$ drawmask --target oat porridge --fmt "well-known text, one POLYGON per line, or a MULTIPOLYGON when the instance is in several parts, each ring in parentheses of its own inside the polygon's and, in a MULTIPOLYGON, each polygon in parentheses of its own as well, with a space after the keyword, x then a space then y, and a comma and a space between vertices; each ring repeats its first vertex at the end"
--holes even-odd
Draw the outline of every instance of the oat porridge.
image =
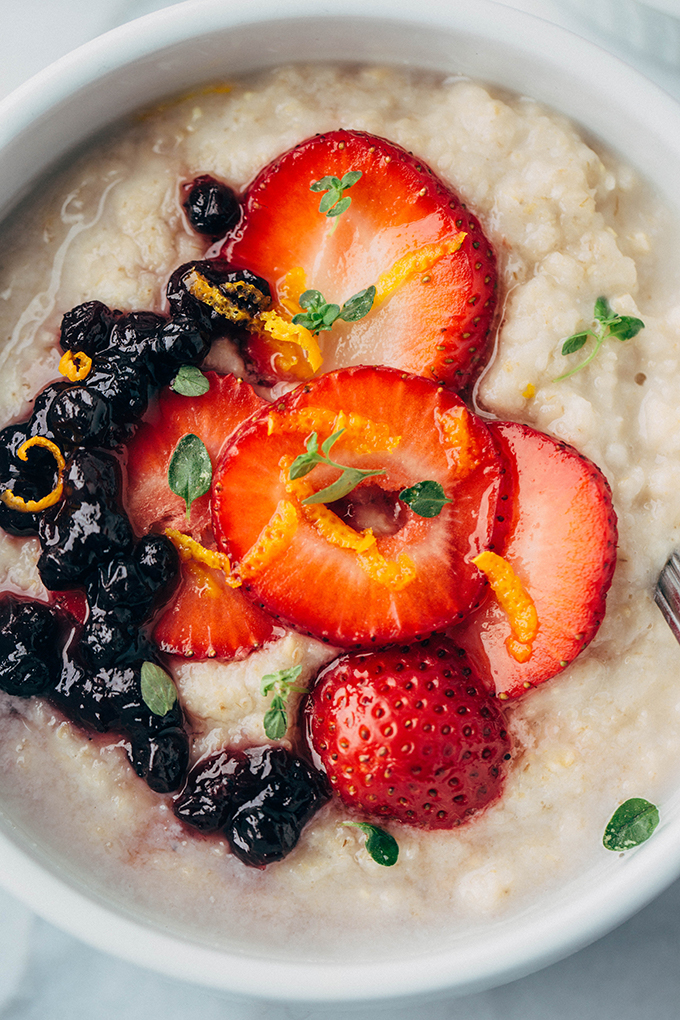
MULTIPOLYGON (((592 483, 603 506, 595 568, 585 563, 589 531, 558 584, 608 587, 598 574, 612 536, 606 476, 618 521, 618 560, 600 627, 599 588, 589 610, 591 631, 569 644, 568 663, 537 668, 516 649, 512 677, 492 665, 499 784, 486 808, 460 826, 419 828, 395 812, 383 822, 400 845, 397 864, 384 868, 367 853, 363 831, 345 822, 364 817, 321 786, 298 842, 286 857, 262 869, 245 866, 222 835, 192 835, 174 806, 178 795, 139 778, 153 771, 152 753, 136 731, 94 733, 66 696, 88 671, 68 676, 56 698, 1 696, 3 809, 16 825, 46 842, 67 873, 82 871, 99 892, 208 943, 322 959, 337 957, 337 930, 353 931, 342 950, 351 956, 425 946, 508 915, 607 855, 601 835, 615 807, 632 796, 664 805, 680 763, 680 707, 675 680, 680 651, 651 598, 653 584, 679 534, 673 499, 680 478, 677 343, 680 318, 670 260, 672 224, 634 172, 606 153, 596 153, 565 120, 525 98, 501 97, 464 78, 436 79, 389 70, 294 67, 209 89, 145 113, 65 168, 20 208, 4 230, 0 291, 2 425, 26 421, 37 393, 60 377, 60 328, 65 312, 98 301, 125 342, 116 312, 148 314, 155 330, 168 319, 168 280, 173 315, 186 312, 186 295, 218 287, 205 263, 218 256, 226 230, 195 231, 183 206, 189 182, 214 179, 241 193, 281 154, 322 133, 348 130, 386 138, 424 162, 459 199, 450 249, 432 251, 408 274, 387 244, 361 266, 342 263, 347 292, 334 294, 332 268, 289 284, 297 299, 308 285, 338 305, 332 331, 307 329, 303 359, 287 359, 291 332, 257 336, 250 346, 217 338, 201 363, 212 397, 232 409, 216 430, 215 445, 252 415, 249 437, 214 459, 216 517, 210 518, 209 492, 184 494, 162 522, 180 533, 185 602, 161 615, 154 634, 161 647, 182 652, 162 658, 182 704, 165 728, 180 759, 183 712, 191 762, 213 761, 226 746, 239 755, 268 744, 289 751, 304 744, 305 721, 296 712, 320 670, 324 689, 332 687, 337 656, 424 637, 408 606, 414 591, 427 616, 482 669, 495 616, 476 626, 485 568, 471 569, 469 556, 498 542, 499 501, 506 493, 496 450, 541 433, 554 453, 569 444, 598 468, 576 466, 573 485, 592 483), (421 435, 400 447, 404 463, 429 463, 419 480, 440 481, 445 492, 456 470, 469 521, 455 529, 444 499, 436 516, 389 527, 381 546, 394 574, 402 621, 368 633, 361 585, 385 567, 364 548, 354 552, 367 561, 351 575, 356 620, 327 632, 319 622, 341 598, 333 594, 321 608, 315 578, 337 560, 334 546, 293 545, 283 577, 293 576, 293 558, 307 563, 292 613, 288 594, 243 573, 247 635, 230 636, 231 657, 213 647, 204 602, 190 602, 189 573, 217 569, 198 555, 216 531, 214 555, 244 560, 277 512, 277 535, 286 531, 285 502, 308 494, 290 472, 294 456, 345 466, 370 433, 371 453, 361 463, 378 490, 383 455, 396 440, 389 403, 409 408, 410 421, 432 400, 436 421, 465 420, 472 467, 430 458, 421 435), (499 307, 479 324, 481 344, 499 332, 494 351, 455 354, 464 401, 452 393, 443 356, 426 382, 403 383, 377 415, 375 380, 430 370, 407 345, 422 290, 437 294, 437 266, 480 226, 496 253, 499 307), (595 302, 605 296, 611 316, 640 318, 645 328, 624 343, 606 340, 588 367, 564 378, 583 355, 561 353, 564 340, 590 327, 595 302), (295 673, 282 732, 264 728, 273 699, 262 678, 295 673), (422 540, 429 583, 414 589, 399 542, 407 533, 406 551, 422 540), (384 274, 384 305, 355 318, 350 302, 384 274), (455 586, 431 549, 444 535, 457 560, 455 586), (292 432, 300 443, 317 429, 324 447, 287 446, 292 432), (350 422, 344 385, 365 400, 350 422), (245 512, 228 488, 250 491, 245 512), (382 918, 380 927, 356 923, 368 914, 382 918), (260 455, 268 436, 276 454, 260 455), (277 362, 273 378, 261 366, 277 362)), ((145 487, 163 433, 172 447, 199 427, 191 409, 205 398, 164 391, 138 432, 119 422, 129 512, 145 579, 153 574, 161 555, 152 540, 141 546, 159 491, 145 487)), ((40 602, 70 585, 59 563, 45 560, 46 540, 2 533, 2 588, 40 602)), ((241 231, 225 248, 237 267, 264 277, 270 254, 241 231)), ((359 194, 360 179, 340 177, 312 197, 330 208, 359 194)), ((111 489, 115 442, 109 442, 96 484, 111 489)), ((284 233, 296 233, 285 184, 278 201, 284 233)), ((324 227, 341 244, 346 204, 324 227)), ((58 595, 61 611, 78 616, 85 598, 58 595)), ((324 316, 329 305, 310 300, 297 313, 324 316)), ((478 271, 491 289, 497 272, 491 259, 478 271)), ((153 582, 129 611, 139 621, 153 582)), ((80 469, 77 454, 65 468, 68 486, 80 469)), ((552 627, 537 595, 539 630, 552 627)), ((74 352, 69 369, 77 380, 84 363, 74 352)), ((553 556, 549 544, 538 564, 548 573, 553 556)), ((512 632, 520 645, 530 646, 536 634, 512 632)), ((90 601, 90 632, 99 607, 84 583, 90 601)), ((134 382, 129 382, 120 400, 133 404, 134 382)), ((45 446, 40 453, 53 470, 55 453, 45 446)), ((348 494, 332 494, 336 512, 348 494)))

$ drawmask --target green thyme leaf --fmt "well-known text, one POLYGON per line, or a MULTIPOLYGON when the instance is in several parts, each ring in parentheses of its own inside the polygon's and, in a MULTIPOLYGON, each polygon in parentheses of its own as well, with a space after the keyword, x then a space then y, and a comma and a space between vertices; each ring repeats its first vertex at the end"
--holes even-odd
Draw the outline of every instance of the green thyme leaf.
POLYGON ((149 661, 144 661, 141 667, 141 689, 142 699, 152 713, 161 717, 166 715, 173 707, 177 699, 177 691, 173 680, 168 673, 159 666, 149 661))
POLYGON ((623 316, 615 314, 605 297, 599 297, 596 301, 594 307, 594 319, 595 327, 572 335, 563 341, 561 353, 566 356, 579 350, 591 339, 595 341, 587 357, 574 368, 556 378, 555 382, 565 380, 584 368, 593 360, 606 338, 613 338, 623 342, 637 335, 644 326, 643 320, 630 316, 623 316))
POLYGON ((209 391, 210 385, 208 380, 198 367, 189 365, 182 365, 170 386, 176 392, 185 396, 199 396, 209 391))
POLYGON ((318 290, 308 289, 301 294, 299 300, 300 307, 312 309, 325 304, 323 296, 318 290))
MULTIPOLYGON (((330 503, 342 498, 350 493, 360 482, 369 477, 387 473, 384 469, 372 470, 366 470, 348 467, 343 467, 341 476, 335 482, 302 500, 302 505, 311 505, 323 503, 330 503)), ((335 467, 341 467, 329 461, 335 467)))
POLYGON ((580 350, 585 344, 591 334, 588 332, 581 332, 573 335, 566 339, 563 344, 561 353, 565 356, 580 350))
POLYGON ((628 800, 615 811, 605 830, 603 838, 603 844, 607 850, 619 852, 627 850, 639 845, 649 839, 659 823, 659 813, 657 807, 645 799, 633 798, 628 800))
POLYGON ((290 480, 294 480, 303 477, 307 474, 319 463, 323 462, 324 458, 318 452, 318 435, 314 431, 308 438, 306 442, 307 453, 298 455, 292 463, 289 470, 289 476, 290 480))
POLYGON ((341 308, 336 304, 326 302, 321 292, 312 289, 304 291, 299 298, 300 306, 306 310, 293 316, 292 322, 296 325, 300 325, 310 330, 315 336, 321 332, 330 330, 337 319, 341 318, 350 322, 358 321, 370 312, 375 298, 376 288, 371 285, 348 299, 341 308))
POLYGON ((345 196, 338 201, 327 213, 327 217, 337 217, 346 211, 349 207, 351 203, 351 199, 349 196, 345 196))
POLYGON ((350 467, 337 463, 330 459, 330 450, 346 429, 340 429, 325 440, 321 446, 322 453, 318 452, 318 434, 313 432, 307 441, 307 453, 296 457, 289 470, 289 477, 292 481, 309 473, 316 464, 322 463, 341 471, 340 477, 330 485, 302 500, 302 505, 310 505, 332 502, 347 495, 363 480, 369 477, 386 473, 384 469, 369 470, 350 467))
POLYGON ((344 321, 353 322, 365 317, 371 310, 376 296, 376 287, 372 285, 357 293, 350 298, 343 305, 339 315, 344 321))
POLYGON ((334 176, 327 176, 310 184, 310 190, 314 192, 325 192, 320 201, 319 211, 329 217, 337 217, 347 210, 351 203, 351 197, 343 194, 362 177, 362 171, 347 171, 340 180, 334 176))
POLYGON ((418 515, 425 518, 432 518, 439 515, 444 505, 454 502, 445 496, 444 490, 440 483, 432 480, 424 480, 407 489, 402 490, 399 494, 399 499, 406 503, 418 515))
POLYGON ((345 430, 344 428, 335 432, 322 443, 321 449, 324 457, 328 458, 332 448, 345 430))
POLYGON ((605 322, 612 318, 613 313, 607 299, 603 296, 597 298, 594 307, 594 318, 600 321, 605 322))
POLYGON ((609 325, 609 335, 614 337, 622 342, 637 335, 644 326, 644 323, 639 318, 628 316, 621 316, 609 325))
POLYGON ((379 864, 388 867, 396 864, 399 854, 398 843, 392 835, 383 829, 368 823, 345 821, 342 825, 358 827, 366 836, 365 848, 374 861, 379 864))
POLYGON ((327 176, 317 181, 313 182, 310 186, 310 190, 316 192, 321 192, 340 188, 341 183, 338 177, 332 176, 327 176))
POLYGON ((168 470, 168 483, 171 490, 185 501, 188 519, 193 501, 203 495, 209 490, 212 479, 212 466, 206 447, 198 436, 188 432, 179 440, 171 457, 168 470))
POLYGON ((265 714, 263 723, 266 736, 271 739, 282 739, 285 735, 288 726, 286 709, 284 700, 279 695, 273 697, 270 707, 265 714))
POLYGON ((291 692, 305 693, 306 689, 295 685, 303 668, 299 665, 279 670, 274 673, 264 675, 261 680, 260 693, 264 696, 272 694, 272 700, 263 720, 265 733, 269 739, 280 739, 284 737, 288 726, 286 705, 291 692))
POLYGON ((264 675, 261 680, 261 689, 260 693, 264 696, 274 691, 281 695, 295 683, 299 677, 302 669, 303 668, 299 665, 293 667, 289 667, 279 670, 274 673, 264 675))

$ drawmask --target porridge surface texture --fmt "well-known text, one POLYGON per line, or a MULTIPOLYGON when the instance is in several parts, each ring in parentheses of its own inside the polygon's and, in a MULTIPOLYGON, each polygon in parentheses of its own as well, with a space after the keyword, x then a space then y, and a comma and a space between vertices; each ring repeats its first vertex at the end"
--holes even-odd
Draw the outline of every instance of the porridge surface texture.
MULTIPOLYGON (((56 335, 64 311, 95 297, 114 308, 162 310, 166 279, 179 264, 204 255, 206 242, 187 227, 180 202, 180 183, 208 173, 241 190, 271 159, 310 135, 343 126, 387 137, 425 160, 477 215, 498 253, 503 307, 497 349, 475 392, 479 408, 492 417, 521 421, 577 447, 604 471, 612 487, 620 532, 619 560, 603 625, 592 645, 562 675, 507 708, 517 750, 502 799, 468 825, 447 833, 394 827, 402 852, 395 868, 382 868, 367 856, 360 833, 341 824, 346 815, 332 802, 311 821, 289 858, 262 871, 245 868, 230 855, 225 841, 189 839, 173 815, 170 800, 152 793, 132 772, 121 748, 93 741, 39 699, 22 702, 2 695, 0 720, 4 807, 13 820, 48 844, 68 872, 82 871, 104 894, 219 944, 247 944, 320 959, 338 953, 338 930, 346 954, 391 953, 401 944, 426 948, 434 936, 449 940, 523 907, 585 869, 612 865, 600 837, 616 805, 635 795, 664 805, 680 766, 680 651, 651 599, 655 578, 680 536, 676 494, 680 491, 680 308, 672 288, 668 216, 632 170, 587 145, 570 123, 528 99, 499 96, 464 78, 439 79, 379 68, 293 67, 207 90, 149 111, 81 156, 22 207, 5 230, 0 278, 0 414, 4 423, 25 415, 36 390, 57 376, 56 335), (645 329, 629 342, 608 341, 588 368, 563 382, 554 380, 579 359, 561 356, 561 341, 590 323, 596 297, 605 295, 616 312, 643 318, 645 329)), ((243 661, 181 663, 173 668, 198 755, 223 745, 247 746, 264 740, 260 677, 295 662, 305 683, 336 653, 312 639, 289 632, 243 661)), ((45 597, 36 571, 37 541, 0 536, 2 587, 45 597)), ((235 364, 232 350, 218 343, 207 365, 228 371, 235 364)))

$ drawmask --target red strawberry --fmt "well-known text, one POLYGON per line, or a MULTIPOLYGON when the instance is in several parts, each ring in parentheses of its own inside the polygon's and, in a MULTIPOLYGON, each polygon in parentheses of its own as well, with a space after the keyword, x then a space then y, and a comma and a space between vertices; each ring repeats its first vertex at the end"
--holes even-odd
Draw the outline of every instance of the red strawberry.
POLYGON ((508 651, 509 619, 492 593, 479 611, 452 633, 453 639, 464 647, 482 676, 487 677, 501 695, 513 697, 559 673, 593 638, 604 616, 606 596, 615 567, 617 530, 609 485, 599 469, 572 447, 525 426, 513 423, 493 423, 488 426, 513 474, 515 495, 504 504, 509 507, 510 525, 505 548, 497 550, 507 559, 535 605, 539 625, 527 661, 520 662, 508 651))
MULTIPOLYGON (((184 501, 170 490, 168 483, 168 466, 176 444, 184 434, 193 433, 203 440, 214 465, 224 441, 236 428, 264 403, 247 384, 234 377, 206 372, 211 389, 200 397, 185 397, 169 389, 164 391, 150 419, 144 423, 128 447, 128 481, 125 505, 137 534, 171 527, 209 544, 211 538, 209 494, 193 502, 189 522, 184 501)), ((165 652, 198 658, 213 657, 228 659, 242 656, 272 637, 274 621, 244 597, 240 591, 227 586, 222 572, 190 559, 183 562, 181 583, 172 601, 156 624, 154 638, 165 652)))
POLYGON ((350 653, 335 661, 321 673, 308 706, 310 740, 337 794, 347 804, 374 818, 396 818, 405 823, 432 828, 454 828, 500 796, 512 745, 497 701, 470 668, 463 653, 448 639, 438 635, 416 646, 362 654, 350 653))
POLYGON ((209 371, 205 375, 211 388, 202 396, 186 397, 167 388, 161 393, 159 401, 128 447, 126 509, 136 534, 146 534, 154 525, 156 531, 171 527, 191 535, 200 541, 210 524, 209 493, 192 502, 189 521, 184 500, 170 489, 168 483, 168 467, 176 445, 185 434, 194 433, 204 442, 214 466, 225 439, 246 419, 266 403, 249 386, 232 375, 221 376, 209 371))
MULTIPOLYGON (((319 291, 327 302, 340 305, 370 285, 379 286, 374 307, 366 317, 352 323, 339 320, 319 337, 324 358, 323 371, 359 364, 381 363, 444 382, 459 391, 466 388, 486 357, 495 304, 496 271, 494 254, 475 217, 461 203, 455 194, 421 161, 392 142, 363 132, 338 130, 304 141, 263 169, 245 193, 243 221, 223 248, 220 255, 239 268, 248 268, 268 281, 279 308, 285 297, 297 299, 307 288, 319 291), (352 202, 338 217, 319 211, 323 193, 310 187, 328 176, 340 180, 349 172, 361 172, 361 178, 338 194, 352 202), (463 242, 458 250, 444 247, 455 238, 463 242), (380 278, 394 268, 397 275, 389 282, 380 278), (304 274, 287 278, 287 274, 301 269, 304 274)), ((295 363, 292 345, 263 336, 253 338, 248 352, 263 374, 296 379, 312 374, 308 362, 295 363)))
POLYGON ((190 560, 182 563, 182 578, 178 592, 155 626, 153 636, 162 651, 198 659, 210 658, 231 659, 240 658, 264 644, 274 636, 274 622, 271 617, 245 598, 238 589, 233 589, 225 584, 224 574, 201 563, 190 560))
POLYGON ((295 389, 246 423, 225 447, 213 479, 213 525, 218 546, 238 563, 245 589, 270 612, 330 643, 347 647, 402 641, 440 629, 470 612, 482 594, 483 577, 470 560, 492 542, 500 480, 500 460, 484 424, 454 394, 422 378, 381 367, 358 367, 330 373, 295 389), (338 469, 319 464, 296 485, 289 481, 290 464, 305 451, 309 434, 317 432, 319 445, 340 428, 346 428, 331 450, 335 463, 365 470, 386 470, 361 482, 348 496, 327 506, 304 506, 302 500, 328 486, 339 477, 338 469), (401 491, 425 480, 439 483, 450 501, 433 518, 419 516, 398 497, 401 491), (372 527, 375 541, 364 531, 372 527))

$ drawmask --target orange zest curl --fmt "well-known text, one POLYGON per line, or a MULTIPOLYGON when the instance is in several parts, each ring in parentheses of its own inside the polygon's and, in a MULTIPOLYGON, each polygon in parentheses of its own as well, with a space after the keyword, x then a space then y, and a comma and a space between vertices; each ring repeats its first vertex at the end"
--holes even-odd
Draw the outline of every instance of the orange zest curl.
POLYGON ((447 459, 449 466, 455 468, 458 479, 464 479, 479 465, 479 451, 470 427, 471 416, 465 407, 460 406, 451 408, 443 412, 435 409, 435 421, 447 459))
POLYGON ((375 583, 388 587, 395 591, 401 591, 416 579, 416 568, 409 556, 401 552, 396 562, 386 560, 378 548, 376 539, 371 528, 358 532, 342 521, 340 517, 323 504, 302 505, 302 501, 314 492, 312 484, 305 478, 289 480, 290 459, 285 457, 281 459, 282 478, 287 491, 295 501, 296 509, 302 518, 315 529, 319 536, 331 545, 356 553, 359 566, 375 583))
POLYGON ((173 543, 177 549, 181 560, 185 562, 191 561, 200 563, 210 568, 223 571, 228 585, 233 588, 240 587, 241 580, 232 575, 231 564, 228 556, 218 551, 208 549, 189 536, 175 529, 167 528, 164 533, 173 543))
POLYGON ((459 233, 445 240, 424 245, 418 249, 408 252, 394 263, 387 272, 381 274, 376 283, 376 294, 373 304, 373 308, 377 307, 397 290, 406 280, 415 275, 429 272, 439 260, 458 251, 462 245, 467 235, 464 231, 459 233))
POLYGON ((80 381, 88 376, 92 366, 92 359, 84 352, 67 350, 60 360, 58 368, 59 372, 72 382, 80 381))
POLYGON ((488 549, 471 560, 487 577, 491 587, 501 607, 507 615, 512 633, 506 641, 506 646, 511 656, 518 662, 522 663, 530 658, 532 650, 531 645, 538 631, 538 617, 534 603, 508 561, 488 549))
POLYGON ((33 513, 40 512, 56 504, 61 498, 63 490, 63 473, 65 466, 65 460, 59 448, 51 440, 41 436, 35 436, 23 442, 16 452, 19 460, 28 461, 27 451, 34 446, 39 446, 49 450, 54 457, 57 464, 58 472, 57 483, 52 491, 40 500, 25 500, 8 489, 0 494, 0 498, 7 507, 14 510, 33 513))
POLYGON ((360 566, 371 580, 396 592, 401 591, 407 587, 416 579, 417 573, 415 565, 409 556, 403 552, 399 554, 396 561, 386 560, 378 548, 376 543, 367 549, 356 554, 360 566))
POLYGON ((331 434, 345 429, 341 442, 350 441, 352 451, 357 454, 363 454, 377 452, 393 452, 401 440, 401 436, 392 436, 386 423, 377 421, 352 412, 341 411, 337 412, 321 407, 309 406, 285 413, 272 409, 268 416, 268 434, 309 433, 313 431, 331 434))

